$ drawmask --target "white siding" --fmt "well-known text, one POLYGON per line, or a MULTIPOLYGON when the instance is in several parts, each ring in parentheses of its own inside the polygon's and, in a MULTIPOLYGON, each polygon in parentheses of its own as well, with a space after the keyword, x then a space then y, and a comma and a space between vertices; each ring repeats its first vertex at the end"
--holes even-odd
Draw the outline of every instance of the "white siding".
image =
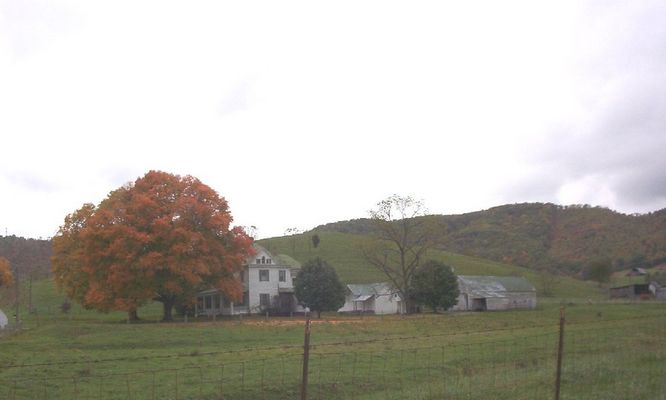
POLYGON ((274 265, 255 265, 250 266, 248 273, 249 306, 251 311, 254 312, 259 309, 260 301, 260 293, 269 294, 272 302, 274 297, 279 295, 279 288, 293 288, 293 286, 290 269, 284 266, 274 265), (259 270, 268 270, 269 277, 268 281, 259 281, 259 270), (279 282, 279 270, 286 271, 286 278, 285 282, 279 282))
MULTIPOLYGON (((360 285, 348 285, 344 305, 337 311, 342 313, 349 312, 367 312, 377 314, 392 314, 399 313, 401 307, 400 296, 394 293, 390 293, 394 290, 380 288, 379 292, 372 295, 368 294, 364 296, 371 296, 364 301, 354 301, 358 296, 359 293, 355 294, 350 290, 359 290, 357 289, 349 289, 351 287, 360 285)), ((361 290, 360 293, 368 293, 368 290, 361 290)))
POLYGON ((375 298, 374 306, 374 310, 375 314, 394 314, 398 313, 399 309, 399 296, 389 295, 380 295, 375 298))
MULTIPOLYGON (((271 306, 275 305, 275 299, 280 293, 280 289, 289 291, 293 291, 293 284, 291 267, 287 265, 280 265, 276 259, 266 250, 259 246, 255 246, 257 254, 247 259, 247 264, 243 273, 243 289, 248 295, 248 299, 247 304, 240 306, 237 304, 221 309, 218 305, 217 309, 207 309, 205 308, 198 310, 199 314, 211 314, 214 312, 225 314, 254 313, 261 312, 260 295, 265 294, 269 295, 271 306), (259 270, 268 270, 268 281, 260 281, 259 276, 259 270), (279 272, 284 270, 285 278, 284 282, 279 281, 279 272)), ((205 303, 205 297, 209 295, 210 291, 201 294, 197 297, 203 298, 205 303)), ((298 307, 294 301, 294 311, 302 311, 302 308, 298 307)))

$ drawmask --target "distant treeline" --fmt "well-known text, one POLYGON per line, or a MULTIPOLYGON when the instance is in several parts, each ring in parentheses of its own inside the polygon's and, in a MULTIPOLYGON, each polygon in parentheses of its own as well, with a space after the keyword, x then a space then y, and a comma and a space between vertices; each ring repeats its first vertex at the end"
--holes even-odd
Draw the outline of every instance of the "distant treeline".
MULTIPOLYGON (((419 218, 427 220, 431 235, 435 236, 439 248, 453 252, 476 256, 532 268, 547 269, 569 274, 579 274, 583 267, 592 260, 609 259, 617 270, 635 267, 649 267, 666 262, 666 209, 651 213, 627 215, 604 208, 585 205, 563 206, 547 203, 527 203, 501 206, 482 211, 458 215, 433 215, 419 218)), ((314 231, 332 231, 368 235, 373 235, 373 225, 369 219, 357 219, 318 226, 314 231)))
POLYGON ((51 272, 50 259, 52 252, 51 240, 30 239, 14 236, 0 236, 0 256, 5 257, 11 264, 15 278, 18 270, 19 279, 23 280, 30 276, 34 278, 40 278, 49 276, 51 272))

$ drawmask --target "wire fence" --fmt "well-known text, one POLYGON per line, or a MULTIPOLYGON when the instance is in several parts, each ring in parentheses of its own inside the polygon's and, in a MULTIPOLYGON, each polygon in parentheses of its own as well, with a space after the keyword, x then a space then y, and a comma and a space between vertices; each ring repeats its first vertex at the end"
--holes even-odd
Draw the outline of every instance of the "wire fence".
MULTIPOLYGON (((309 352, 307 393, 309 399, 556 399, 556 372, 560 332, 554 324, 551 330, 537 333, 487 331, 485 335, 434 335, 396 338, 385 340, 317 344, 311 347, 309 352)), ((183 356, 162 359, 168 367, 153 370, 99 373, 92 367, 93 360, 83 363, 77 375, 37 377, 43 364, 20 366, 25 372, 21 378, 1 382, 0 398, 13 400, 34 399, 268 399, 301 399, 303 347, 285 346, 285 353, 265 358, 223 363, 210 362, 184 366, 183 356)), ((573 324, 565 326, 560 399, 666 399, 666 316, 617 320, 596 324, 573 324)))

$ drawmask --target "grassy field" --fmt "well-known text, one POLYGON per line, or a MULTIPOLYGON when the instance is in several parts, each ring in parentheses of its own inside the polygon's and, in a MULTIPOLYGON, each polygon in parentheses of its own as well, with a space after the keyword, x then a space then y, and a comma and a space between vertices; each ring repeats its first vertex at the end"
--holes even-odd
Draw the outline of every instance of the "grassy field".
MULTIPOLYGON (((431 314, 408 316, 341 316, 326 313, 321 321, 313 321, 310 398, 401 399, 552 398, 559 308, 565 304, 567 322, 563 398, 618 399, 656 399, 666 388, 662 377, 666 367, 666 304, 654 302, 630 303, 546 299, 533 311, 431 314)), ((304 325, 303 318, 260 318, 183 321, 170 324, 158 323, 160 308, 152 305, 140 310, 146 322, 128 326, 122 313, 99 314, 75 306, 70 314, 61 314, 56 307, 62 300, 50 281, 40 281, 33 286, 36 313, 25 315, 21 334, 5 334, 0 341, 0 398, 15 399, 179 399, 217 399, 221 398, 266 399, 298 398, 304 325)))
MULTIPOLYGON (((476 313, 425 314, 409 316, 343 316, 331 313, 313 322, 309 393, 311 399, 552 399, 553 392, 560 306, 566 309, 565 355, 562 399, 660 399, 666 392, 666 334, 666 302, 606 302, 605 291, 594 284, 561 277, 554 287, 554 297, 540 298, 537 310, 476 313)), ((161 308, 155 303, 139 309, 143 323, 128 325, 125 313, 100 314, 74 305, 67 315, 58 309, 64 300, 49 279, 33 283, 33 312, 22 309, 22 330, 17 333, 7 330, 0 335, 0 399, 299 399, 304 325, 303 317, 266 319, 258 316, 231 319, 178 321, 170 324, 159 323, 161 308)), ((272 252, 288 254, 300 262, 318 256, 332 262, 345 282, 381 281, 383 277, 363 262, 358 249, 364 237, 324 232, 319 249, 310 248, 307 235, 262 241, 272 252)), ((453 266, 459 274, 523 275, 539 287, 539 276, 527 269, 444 252, 429 253, 453 266)))
MULTIPOLYGON (((346 283, 364 283, 386 281, 385 276, 371 265, 364 260, 361 251, 361 246, 368 244, 371 239, 366 236, 332 232, 318 232, 321 242, 317 248, 312 247, 311 234, 305 234, 260 240, 259 243, 275 254, 287 254, 302 263, 312 258, 319 257, 327 261, 335 267, 341 280, 346 283)), ((429 258, 439 260, 454 268, 457 275, 491 275, 502 276, 513 275, 525 277, 537 288, 538 292, 543 292, 543 280, 539 274, 530 269, 473 257, 437 250, 431 250, 428 254, 429 258)), ((591 282, 586 282, 569 277, 557 276, 552 283, 552 297, 561 298, 601 300, 607 297, 606 290, 591 282)))

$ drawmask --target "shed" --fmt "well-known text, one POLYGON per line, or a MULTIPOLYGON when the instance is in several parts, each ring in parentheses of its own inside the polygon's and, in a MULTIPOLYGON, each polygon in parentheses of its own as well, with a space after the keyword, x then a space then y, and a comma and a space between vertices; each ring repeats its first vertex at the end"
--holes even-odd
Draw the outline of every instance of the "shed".
POLYGON ((643 276, 647 275, 647 271, 644 268, 634 267, 625 275, 628 276, 643 276))
POLYGON ((649 292, 653 294, 656 299, 661 300, 666 300, 666 286, 662 286, 657 282, 650 282, 649 287, 649 292))
POLYGON ((656 299, 661 300, 666 300, 666 287, 660 287, 656 289, 655 294, 656 299))
POLYGON ((398 293, 391 284, 384 282, 382 283, 358 284, 348 284, 346 288, 345 305, 337 311, 342 313, 349 312, 383 314, 393 314, 401 312, 403 305, 400 297, 398 293))
POLYGON ((8 323, 8 319, 5 313, 1 310, 0 311, 0 329, 4 329, 6 327, 8 323))
POLYGON ((632 284, 618 287, 610 288, 609 293, 611 299, 618 298, 628 298, 630 299, 639 298, 642 296, 649 296, 653 293, 650 292, 649 284, 645 283, 646 284, 632 284))
POLYGON ((534 309, 537 303, 536 296, 536 289, 528 280, 522 277, 504 276, 458 276, 459 292, 458 303, 451 310, 466 311, 504 310, 515 309, 534 309))

